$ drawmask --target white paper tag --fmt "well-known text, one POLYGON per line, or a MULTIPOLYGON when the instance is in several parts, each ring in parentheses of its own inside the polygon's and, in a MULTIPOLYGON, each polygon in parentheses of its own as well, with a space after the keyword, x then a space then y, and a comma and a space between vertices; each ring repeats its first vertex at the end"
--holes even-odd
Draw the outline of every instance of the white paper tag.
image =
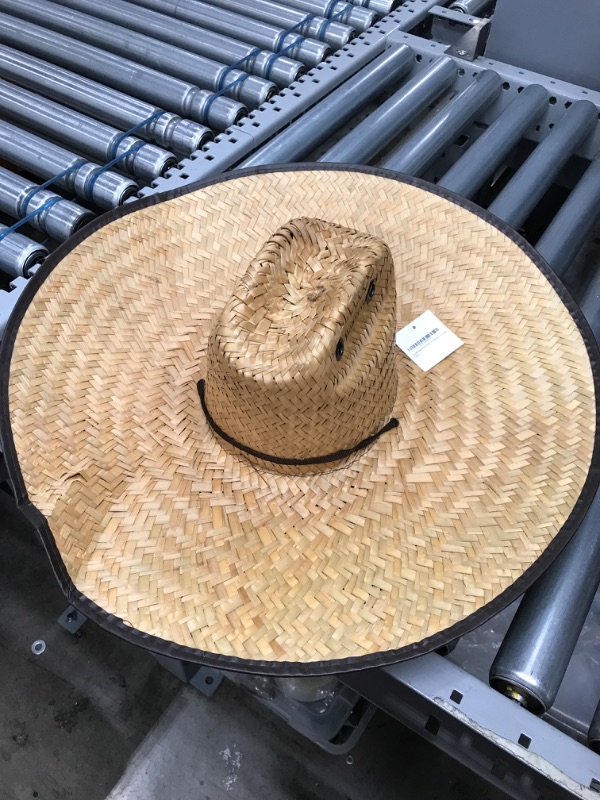
POLYGON ((430 311, 426 311, 408 325, 396 333, 396 345, 424 371, 428 371, 461 346, 463 342, 451 331, 430 311))

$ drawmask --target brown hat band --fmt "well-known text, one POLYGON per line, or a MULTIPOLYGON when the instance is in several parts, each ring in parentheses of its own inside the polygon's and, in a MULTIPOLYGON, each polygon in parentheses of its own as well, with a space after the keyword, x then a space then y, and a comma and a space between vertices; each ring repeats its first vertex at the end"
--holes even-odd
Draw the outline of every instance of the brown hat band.
POLYGON ((358 451, 367 447, 377 440, 381 435, 397 427, 399 423, 396 418, 392 418, 378 431, 362 440, 352 447, 336 451, 336 452, 311 458, 283 458, 265 454, 244 445, 227 434, 217 423, 211 415, 207 407, 205 397, 205 379, 199 379, 197 386, 202 410, 211 429, 224 441, 245 453, 256 458, 281 465, 298 466, 306 466, 322 464, 343 460, 358 451))

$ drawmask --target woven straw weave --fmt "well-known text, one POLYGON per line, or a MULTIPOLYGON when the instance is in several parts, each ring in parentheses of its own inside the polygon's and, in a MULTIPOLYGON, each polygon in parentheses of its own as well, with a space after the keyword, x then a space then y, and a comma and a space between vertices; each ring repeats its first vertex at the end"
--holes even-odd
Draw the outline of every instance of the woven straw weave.
MULTIPOLYGON (((291 221, 274 233, 255 258, 210 332, 206 371, 207 405, 218 426, 236 441, 259 452, 284 459, 310 459, 350 448, 382 428, 391 416, 398 388, 394 348, 396 289, 391 255, 386 245, 375 238, 321 220, 301 219, 291 221)), ((296 468, 250 459, 252 463, 289 474, 308 474, 329 469, 342 463, 296 468)))
POLYGON ((18 330, 10 370, 10 412, 15 445, 29 498, 47 518, 67 570, 78 590, 140 631, 201 650, 242 658, 302 662, 362 656, 418 642, 464 619, 508 588, 540 556, 567 519, 582 490, 591 461, 595 427, 595 398, 589 358, 577 326, 551 286, 525 253, 494 226, 450 201, 416 187, 372 174, 317 170, 254 174, 223 182, 128 214, 96 231, 62 259, 37 292, 18 330), (397 392, 393 413, 400 422, 346 468, 296 477, 255 467, 220 443, 208 426, 199 405, 195 381, 206 375, 209 332, 259 249, 279 227, 298 217, 317 217, 375 237, 389 246, 395 268, 398 329, 429 308, 466 343, 426 374, 396 350, 397 392))

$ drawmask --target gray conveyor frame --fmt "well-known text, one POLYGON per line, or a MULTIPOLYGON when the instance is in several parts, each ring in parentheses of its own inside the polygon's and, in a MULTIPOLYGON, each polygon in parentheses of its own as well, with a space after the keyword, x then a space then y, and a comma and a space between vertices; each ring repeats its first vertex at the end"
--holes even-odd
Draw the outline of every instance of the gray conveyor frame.
POLYGON ((453 757, 516 800, 578 798, 597 799, 600 788, 600 758, 596 753, 498 693, 480 680, 438 654, 433 653, 386 668, 367 670, 342 676, 341 680, 371 702, 453 757))

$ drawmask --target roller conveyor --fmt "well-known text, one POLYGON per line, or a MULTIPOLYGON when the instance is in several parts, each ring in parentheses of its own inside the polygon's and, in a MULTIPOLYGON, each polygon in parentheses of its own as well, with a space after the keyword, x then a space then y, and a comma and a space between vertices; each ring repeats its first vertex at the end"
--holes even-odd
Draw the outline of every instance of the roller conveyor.
POLYGON ((209 128, 166 111, 65 69, 0 44, 0 76, 16 85, 35 91, 40 95, 70 106, 74 109, 105 123, 118 127, 121 131, 136 127, 136 134, 178 154, 190 155, 214 137, 209 128))
POLYGON ((342 163, 368 163, 387 145, 392 135, 408 126, 453 85, 457 75, 457 66, 454 60, 448 57, 441 57, 405 84, 386 101, 381 104, 364 120, 320 157, 319 161, 342 163))
MULTIPOLYGON (((296 58, 312 68, 325 59, 331 52, 331 45, 321 39, 312 38, 312 32, 319 36, 319 27, 315 25, 302 25, 293 31, 286 27, 283 19, 275 18, 276 26, 257 19, 245 17, 238 13, 214 6, 192 0, 183 0, 174 6, 167 0, 135 0, 136 4, 148 9, 167 14, 172 18, 186 21, 193 24, 203 30, 207 29, 228 36, 238 35, 245 42, 276 52, 285 50, 289 57, 296 58)), ((346 42, 340 43, 336 41, 335 47, 343 46, 346 42)))
POLYGON ((387 50, 313 108, 308 111, 289 129, 279 134, 239 165, 243 167, 252 167, 272 163, 280 163, 301 160, 313 150, 323 139, 332 134, 343 124, 349 121, 370 99, 379 95, 407 74, 413 63, 414 56, 410 47, 400 47, 387 50))
POLYGON ((273 52, 258 50, 250 45, 208 30, 202 30, 200 35, 197 27, 175 19, 171 19, 167 28, 164 23, 164 16, 145 8, 139 8, 113 0, 60 0, 62 5, 93 15, 126 28, 168 43, 184 50, 218 61, 223 61, 230 66, 239 63, 243 64, 244 71, 275 82, 279 86, 287 86, 306 72, 303 64, 284 55, 276 56, 273 52))
MULTIPOLYGON (((69 107, 99 126, 94 147, 101 147, 101 131, 112 125, 124 134, 137 124, 141 130, 128 134, 165 148, 173 162, 162 171, 140 175, 124 159, 105 172, 133 184, 138 197, 245 166, 305 160, 372 164, 421 176, 470 199, 521 230, 576 295, 596 337, 600 337, 600 273, 590 267, 594 230, 600 216, 599 126, 600 95, 592 90, 465 52, 464 58, 448 51, 452 42, 433 38, 428 21, 434 2, 410 0, 373 25, 338 32, 357 16, 341 2, 329 29, 343 37, 329 42, 309 15, 319 11, 312 0, 276 3, 260 0, 246 4, 252 48, 265 48, 262 65, 237 65, 243 74, 264 79, 264 59, 279 52, 282 40, 289 49, 279 61, 297 59, 301 67, 290 86, 270 75, 280 91, 226 120, 208 119, 211 107, 237 99, 218 94, 218 82, 210 87, 187 81, 158 62, 123 50, 115 57, 141 69, 143 87, 114 76, 116 67, 82 66, 76 55, 52 55, 68 27, 42 35, 43 21, 17 19, 29 5, 58 6, 64 19, 79 12, 115 25, 119 18, 109 9, 121 6, 120 14, 147 20, 134 29, 143 37, 152 37, 151 20, 169 10, 167 0, 28 2, 0 0, 0 15, 10 23, 0 30, 0 115, 0 158, 9 165, 0 171, 0 221, 9 224, 23 215, 19 198, 50 176, 1 142, 20 130, 30 143, 47 136, 45 156, 70 147, 72 158, 87 161, 83 140, 75 147, 66 125, 37 124, 9 102, 30 92, 69 107), (189 156, 190 147, 175 146, 175 135, 152 133, 162 111, 171 126, 195 125, 215 137, 189 156), (111 91, 117 99, 133 95, 137 114, 127 116, 128 102, 117 103, 111 116, 111 91), (168 86, 176 86, 182 99, 167 103, 168 86), (203 100, 195 106, 185 105, 186 92, 203 100)), ((598 749, 600 677, 588 666, 600 648, 600 602, 595 594, 600 581, 598 497, 577 534, 550 570, 530 589, 523 601, 460 641, 447 657, 435 654, 392 668, 344 677, 344 682, 516 797, 582 796, 600 786, 600 758, 585 742, 598 749)), ((183 25, 209 30, 240 44, 243 35, 226 28, 228 14, 240 14, 240 4, 219 0, 209 3, 181 0, 176 15, 183 25)), ((28 212, 49 195, 82 211, 84 222, 102 209, 128 200, 91 199, 84 180, 80 202, 58 183, 30 199, 28 212)), ((52 208, 19 231, 31 246, 51 249, 67 230, 48 221, 52 208), (28 235, 53 237, 43 245, 28 235)), ((493 3, 469 0, 449 6, 464 15, 492 13, 493 3)), ((0 293, 0 324, 12 307, 16 291, 0 293)), ((2 262, 3 241, 0 227, 0 267, 11 277, 27 275, 29 269, 6 269, 2 262)), ((156 44, 156 54, 178 44, 164 34, 156 44)), ((82 47, 104 53, 105 41, 87 39, 82 47)), ((192 55, 201 57, 201 35, 192 55)), ((55 174, 76 162, 54 166, 55 174)), ((110 161, 110 142, 106 141, 105 161, 110 161)), ((380 6, 369 3, 369 14, 380 6)))
POLYGON ((253 108, 267 101, 276 91, 275 84, 244 72, 155 39, 81 12, 65 8, 57 3, 40 4, 33 0, 4 0, 2 8, 27 21, 36 23, 62 34, 70 36, 123 57, 131 58, 142 64, 194 83, 206 90, 215 91, 224 90, 225 95, 253 108))
POLYGON ((122 166, 127 172, 148 182, 164 174, 168 169, 176 164, 176 158, 170 153, 154 145, 146 143, 134 136, 122 136, 122 132, 52 101, 0 79, 0 113, 17 123, 28 127, 51 138, 59 137, 67 146, 75 148, 95 159, 99 159, 103 162, 122 156, 122 166))
MULTIPOLYGON (((282 26, 287 29, 304 36, 323 40, 336 49, 344 46, 355 37, 356 31, 348 25, 336 20, 329 21, 324 17, 298 9, 289 4, 281 4, 267 0, 256 0, 248 4, 245 10, 246 15, 260 21, 282 26)), ((239 4, 234 0, 214 0, 210 5, 216 6, 224 10, 239 13, 239 4)), ((154 2, 154 0, 136 0, 139 4, 147 6, 149 2, 154 2)))

